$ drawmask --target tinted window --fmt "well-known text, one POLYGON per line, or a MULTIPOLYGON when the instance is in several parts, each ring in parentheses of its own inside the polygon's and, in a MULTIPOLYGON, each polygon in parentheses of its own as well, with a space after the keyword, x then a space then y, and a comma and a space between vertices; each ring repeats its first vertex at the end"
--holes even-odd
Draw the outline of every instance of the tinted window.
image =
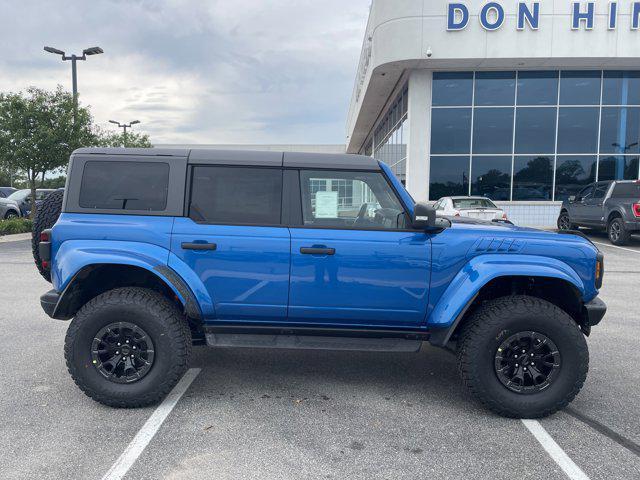
POLYGON ((221 224, 280 225, 282 188, 282 169, 205 166, 198 166, 193 168, 191 199, 189 211, 190 218, 197 222, 221 224))
POLYGON ((475 95, 474 99, 475 105, 480 106, 507 105, 513 105, 515 101, 515 72, 476 72, 475 95))
POLYGON ((636 183, 620 183, 616 185, 612 193, 612 197, 619 198, 626 198, 630 197, 635 198, 640 198, 640 184, 636 183))
POLYGON ((596 160, 596 156, 558 156, 556 164, 556 188, 555 201, 561 201, 566 200, 569 196, 574 195, 587 185, 595 181, 596 160))
POLYGON ((634 180, 638 179, 638 171, 639 167, 638 162, 638 157, 628 156, 611 156, 605 157, 601 156, 600 161, 598 175, 598 180, 634 180))
POLYGON ((597 183, 596 186, 594 194, 594 199, 603 199, 610 186, 610 183, 597 183))
POLYGON ((640 72, 636 71, 629 71, 625 72, 617 71, 604 71, 603 96, 603 105, 640 105, 640 72))
POLYGON ((601 83, 601 75, 600 71, 563 71, 561 76, 560 89, 560 104, 565 105, 595 105, 600 103, 601 83))
POLYGON ((600 151, 604 153, 638 153, 640 150, 639 146, 640 140, 640 108, 623 108, 607 107, 602 109, 600 151))
POLYGON ((303 221, 305 226, 315 226, 341 228, 372 229, 391 229, 404 228, 406 218, 403 208, 396 195, 382 174, 377 172, 321 171, 302 170, 300 174, 303 211, 303 221))
POLYGON ((489 154, 504 153, 511 153, 513 146, 513 108, 476 108, 474 114, 473 153, 485 153, 489 154))
POLYGON ((553 170, 553 161, 552 157, 538 156, 534 157, 530 156, 515 156, 514 163, 513 200, 551 200, 552 192, 553 170))
POLYGON ((169 177, 169 167, 168 163, 149 162, 91 161, 84 165, 79 201, 80 207, 94 209, 117 210, 160 211, 165 210, 167 197, 169 177))
POLYGON ((471 113, 471 109, 466 108, 448 109, 439 109, 432 109, 431 153, 436 154, 446 154, 469 153, 470 147, 471 113))
POLYGON ((473 156, 471 171, 472 177, 471 194, 483 196, 496 200, 510 200, 511 157, 479 157, 473 156))
POLYGON ((430 198, 438 198, 450 195, 468 195, 469 183, 469 174, 470 160, 468 156, 452 156, 444 157, 432 156, 430 160, 430 198))
POLYGON ((518 94, 517 103, 520 105, 554 105, 557 103, 558 85, 558 71, 539 71, 537 72, 519 72, 518 77, 518 94))
POLYGON ((581 190, 576 196, 576 201, 579 201, 586 200, 592 197, 594 192, 594 187, 591 185, 581 190))
POLYGON ((558 153, 597 153, 598 123, 599 112, 598 108, 560 108, 559 114, 558 139, 558 153))
POLYGON ((547 153, 553 153, 555 149, 556 118, 557 112, 556 108, 518 108, 516 115, 515 152, 522 154, 547 153))
POLYGON ((472 101, 473 73, 469 72, 437 72, 433 73, 432 102, 434 106, 452 106, 471 105, 472 101))

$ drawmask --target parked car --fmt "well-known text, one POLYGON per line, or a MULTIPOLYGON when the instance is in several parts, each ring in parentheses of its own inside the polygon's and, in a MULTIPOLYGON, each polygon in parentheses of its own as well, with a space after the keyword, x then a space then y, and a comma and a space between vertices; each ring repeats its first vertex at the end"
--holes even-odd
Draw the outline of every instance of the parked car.
POLYGON ((0 198, 6 198, 11 194, 13 193, 18 190, 12 187, 0 187, 0 198))
MULTIPOLYGON (((31 189, 21 189, 23 190, 18 190, 9 195, 6 199, 7 200, 18 206, 20 212, 20 216, 28 216, 31 212, 31 189)), ((56 189, 36 189, 36 204, 39 205, 44 198, 56 189)))
POLYGON ((7 219, 14 218, 22 216, 21 215, 20 205, 16 202, 8 198, 0 198, 0 219, 7 219))
POLYGON ((455 351, 464 383, 487 408, 509 417, 544 417, 566 406, 581 389, 588 371, 588 351, 585 337, 603 317, 607 307, 597 296, 603 280, 603 254, 584 236, 520 228, 507 223, 459 217, 456 221, 437 217, 434 208, 414 202, 387 165, 367 156, 241 151, 144 149, 79 149, 71 157, 66 195, 46 198, 35 221, 61 209, 62 213, 47 220, 56 224, 35 237, 41 267, 50 277, 54 288, 40 297, 43 310, 54 319, 72 320, 65 339, 65 361, 76 384, 91 398, 115 407, 139 407, 159 402, 173 387, 187 369, 192 345, 416 352, 424 341, 455 351))
POLYGON ((505 212, 494 204, 491 200, 485 197, 473 196, 456 196, 452 197, 444 197, 440 199, 435 203, 434 207, 439 215, 455 217, 461 216, 486 220, 507 220, 507 216, 505 212))
POLYGON ((563 230, 571 230, 583 227, 606 229, 610 241, 616 245, 627 245, 632 234, 640 230, 640 181, 601 181, 586 186, 576 195, 563 202, 558 220, 558 229, 563 230))

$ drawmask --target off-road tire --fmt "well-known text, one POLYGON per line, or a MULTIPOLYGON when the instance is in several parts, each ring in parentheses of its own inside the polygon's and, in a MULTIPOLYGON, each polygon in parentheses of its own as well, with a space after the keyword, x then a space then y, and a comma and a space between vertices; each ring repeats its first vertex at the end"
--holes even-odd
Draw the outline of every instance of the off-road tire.
POLYGON ((51 228, 57 221, 61 213, 64 191, 58 190, 49 194, 41 203, 38 207, 33 221, 32 236, 32 253, 37 268, 40 274, 49 282, 51 282, 50 270, 43 268, 39 254, 40 233, 45 230, 51 228))
POLYGON ((570 217, 567 211, 563 211, 559 216, 557 222, 557 226, 558 230, 564 231, 569 230, 576 230, 578 227, 570 221, 570 217))
POLYGON ((607 227, 607 233, 608 237, 612 244, 620 246, 627 245, 629 242, 631 234, 625 227, 623 219, 620 217, 614 217, 609 223, 607 227))
POLYGON ((66 335, 64 352, 68 370, 77 386, 89 397, 107 406, 123 408, 134 408, 147 406, 158 403, 168 394, 187 370, 192 347, 191 333, 186 320, 179 312, 176 306, 159 293, 142 288, 128 287, 108 291, 94 298, 81 308, 71 323, 66 335), (151 337, 155 352, 153 363, 147 374, 133 383, 115 383, 104 377, 92 363, 91 351, 93 339, 100 330, 109 324, 117 321, 130 322, 141 328, 151 337))
POLYGON ((588 371, 589 356, 586 341, 576 322, 563 310, 542 299, 526 296, 508 296, 489 301, 474 311, 468 321, 463 326, 458 344, 458 369, 464 383, 470 391, 485 407, 502 416, 514 418, 541 418, 552 414, 568 405, 582 388, 588 371), (501 343, 510 336, 520 331, 534 331, 545 335, 555 343, 560 354, 561 366, 553 382, 544 390, 529 394, 512 392, 499 381, 494 365, 494 358, 501 343))

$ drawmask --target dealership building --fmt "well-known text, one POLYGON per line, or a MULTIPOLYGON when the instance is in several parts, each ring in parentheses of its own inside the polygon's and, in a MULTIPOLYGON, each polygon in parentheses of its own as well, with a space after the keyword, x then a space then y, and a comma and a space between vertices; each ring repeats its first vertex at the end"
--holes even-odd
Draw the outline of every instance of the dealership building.
POLYGON ((554 225, 562 201, 595 180, 640 179, 640 1, 572 1, 568 0, 518 1, 373 0, 347 120, 347 152, 371 155, 390 165, 416 200, 427 201, 450 195, 484 195, 499 203, 516 222, 529 225, 554 225))

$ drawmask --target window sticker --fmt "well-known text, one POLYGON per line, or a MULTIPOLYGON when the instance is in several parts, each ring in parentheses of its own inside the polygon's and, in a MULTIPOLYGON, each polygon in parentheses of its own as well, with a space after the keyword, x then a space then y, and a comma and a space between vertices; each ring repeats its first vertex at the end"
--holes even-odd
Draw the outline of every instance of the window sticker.
POLYGON ((338 191, 317 191, 315 197, 315 218, 338 218, 338 191))

